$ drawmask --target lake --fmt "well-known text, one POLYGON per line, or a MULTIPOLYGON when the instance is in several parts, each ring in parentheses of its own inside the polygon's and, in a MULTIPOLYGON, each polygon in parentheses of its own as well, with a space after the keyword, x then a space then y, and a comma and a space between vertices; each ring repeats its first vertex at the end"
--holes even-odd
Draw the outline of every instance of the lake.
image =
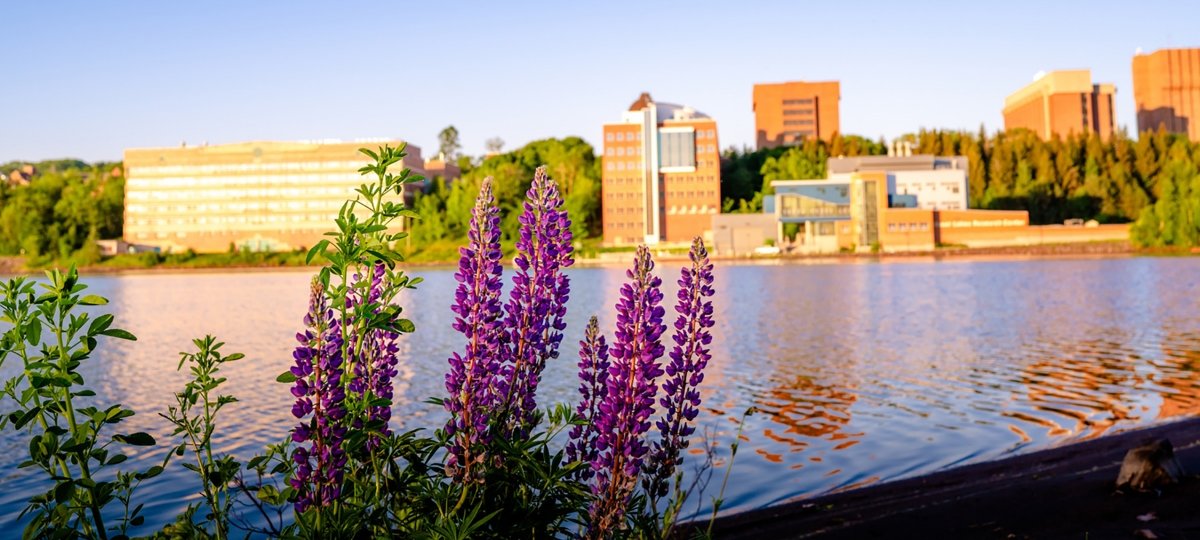
MULTIPOLYGON (((1200 414, 1200 258, 1132 258, 1106 259, 745 264, 717 263, 713 355, 702 391, 704 400, 695 447, 704 431, 721 445, 724 460, 743 411, 752 405, 760 411, 747 420, 726 495, 726 509, 736 511, 873 484, 1200 414)), ((175 367, 192 338, 212 333, 225 342, 224 353, 243 352, 248 358, 229 366, 227 391, 242 400, 222 413, 219 449, 245 458, 286 436, 294 421, 288 387, 273 380, 291 365, 290 353, 306 307, 309 271, 232 272, 85 276, 92 292, 109 297, 118 326, 136 334, 138 342, 106 341, 82 371, 103 402, 119 401, 139 412, 122 425, 123 431, 147 430, 161 442, 157 448, 132 452, 129 463, 143 467, 161 458, 170 437, 167 423, 159 417, 186 379, 175 367)), ((445 414, 422 401, 442 394, 446 359, 463 341, 450 327, 454 281, 451 269, 412 269, 426 281, 400 301, 418 331, 402 338, 394 420, 400 427, 441 426, 445 414)), ((546 368, 540 403, 575 402, 577 350, 587 318, 596 313, 611 339, 613 311, 624 268, 574 268, 562 357, 546 368)), ((0 523, 13 524, 27 497, 44 488, 39 477, 16 467, 26 454, 26 442, 10 430, 0 436, 0 523)), ((194 475, 176 464, 141 490, 150 521, 136 533, 147 534, 199 499, 194 475)), ((680 262, 659 265, 668 301, 673 302, 680 262)), ((16 366, 9 362, 0 373, 10 377, 16 366)), ((720 486, 720 471, 708 495, 720 486)))

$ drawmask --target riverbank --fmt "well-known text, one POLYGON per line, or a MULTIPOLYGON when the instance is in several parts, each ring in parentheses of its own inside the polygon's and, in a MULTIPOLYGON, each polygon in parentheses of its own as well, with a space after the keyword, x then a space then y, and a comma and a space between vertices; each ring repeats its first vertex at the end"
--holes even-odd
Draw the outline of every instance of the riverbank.
MULTIPOLYGON (((756 264, 784 264, 795 263, 810 264, 864 262, 960 260, 1001 260, 1145 256, 1186 256, 1200 254, 1200 250, 1148 250, 1136 248, 1127 241, 1118 241, 976 248, 946 247, 937 250, 881 253, 791 254, 733 257, 713 256, 714 261, 756 264)), ((123 255, 107 258, 99 263, 80 266, 80 272, 87 274, 123 274, 200 271, 204 272, 294 270, 310 267, 305 261, 305 253, 289 252, 285 253, 134 255, 123 255)), ((589 257, 577 258, 576 267, 602 267, 628 264, 633 250, 599 252, 588 250, 589 257)), ((423 252, 403 263, 405 267, 432 268, 455 266, 459 261, 450 250, 440 250, 435 253, 423 252)), ((27 267, 25 259, 18 257, 0 257, 0 274, 40 273, 44 267, 27 267)), ((686 252, 664 250, 655 253, 656 260, 661 262, 686 261, 686 252)), ((506 252, 506 261, 512 253, 506 252)))
POLYGON ((912 479, 903 480, 727 516, 716 521, 713 537, 727 539, 776 538, 862 539, 867 538, 1001 538, 1086 538, 1090 540, 1113 538, 1200 538, 1200 459, 1200 418, 1123 433, 987 463, 967 466, 912 479), (1146 439, 1165 437, 1173 443, 1179 460, 1191 478, 1158 494, 1114 494, 1113 485, 1125 452, 1146 439), (1153 536, 1140 536, 1142 529, 1152 532, 1153 536))

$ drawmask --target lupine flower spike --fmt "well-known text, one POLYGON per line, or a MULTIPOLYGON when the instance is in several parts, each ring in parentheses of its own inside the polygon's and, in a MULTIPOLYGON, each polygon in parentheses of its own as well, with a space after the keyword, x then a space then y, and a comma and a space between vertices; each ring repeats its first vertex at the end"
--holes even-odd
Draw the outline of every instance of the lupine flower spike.
POLYGON ((500 417, 506 420, 505 434, 522 438, 528 435, 536 415, 536 392, 547 360, 557 357, 565 324, 563 320, 570 291, 569 280, 563 270, 573 264, 570 223, 556 184, 547 174, 544 166, 538 168, 524 203, 524 211, 519 219, 520 231, 516 246, 518 253, 514 259, 516 269, 509 301, 506 305, 506 335, 498 391, 503 400, 500 417))
POLYGON ((497 369, 503 329, 500 297, 502 268, 501 260, 499 217, 492 190, 492 180, 489 176, 482 183, 470 221, 467 246, 460 249, 461 259, 455 277, 458 283, 453 311, 456 315, 453 327, 467 338, 465 353, 456 353, 449 359, 450 369, 446 376, 447 397, 443 404, 451 416, 446 425, 446 431, 451 437, 447 466, 452 476, 458 481, 474 481, 475 465, 483 461, 482 448, 489 440, 489 413, 495 402, 493 377, 497 369))
POLYGON ((346 461, 342 445, 346 432, 343 422, 346 412, 343 404, 345 396, 341 381, 343 371, 341 347, 342 343, 339 324, 318 280, 312 282, 309 310, 305 317, 306 330, 296 336, 300 344, 293 353, 295 363, 290 372, 297 377, 291 391, 297 400, 292 409, 293 415, 302 421, 293 429, 292 440, 299 445, 293 456, 297 471, 290 484, 299 492, 294 508, 299 514, 311 507, 330 506, 340 495, 346 461))
POLYGON ((626 273, 631 282, 622 286, 617 307, 617 320, 605 396, 596 415, 597 445, 600 450, 593 463, 594 477, 592 489, 596 498, 590 509, 587 536, 593 538, 608 538, 623 527, 625 509, 636 486, 648 447, 643 437, 650 427, 657 387, 656 380, 663 372, 658 362, 664 351, 660 338, 666 327, 663 323, 664 309, 660 306, 663 296, 660 290, 661 279, 651 273, 654 265, 647 246, 638 247, 633 268, 626 273))
POLYGON ((647 495, 654 499, 665 496, 668 491, 668 484, 680 463, 680 456, 689 444, 688 438, 696 430, 690 424, 698 414, 701 401, 698 386, 703 380, 703 371, 711 357, 709 346, 712 340, 711 329, 713 325, 713 268, 702 240, 696 237, 688 254, 692 265, 681 270, 673 336, 674 346, 669 354, 670 360, 666 367, 666 378, 662 384, 663 395, 659 403, 665 413, 656 423, 661 437, 650 452, 644 484, 647 495))
POLYGON ((573 427, 569 435, 569 441, 565 449, 567 462, 580 462, 587 465, 579 470, 578 478, 582 481, 589 481, 594 475, 591 465, 599 453, 596 443, 597 432, 595 422, 601 402, 605 397, 609 365, 608 348, 604 337, 600 332, 597 318, 592 316, 585 331, 585 338, 580 343, 579 377, 581 381, 579 388, 581 400, 575 412, 585 423, 573 427))
MULTIPOLYGON (((393 380, 397 373, 398 334, 387 330, 377 329, 369 332, 363 347, 350 346, 348 350, 357 350, 361 353, 352 361, 354 378, 348 385, 350 391, 355 393, 361 399, 384 398, 390 401, 393 397, 393 380)), ((352 286, 353 293, 348 298, 348 308, 353 308, 358 305, 381 303, 388 268, 382 263, 377 263, 374 267, 365 293, 357 292, 363 290, 352 286)), ((391 407, 383 405, 367 406, 366 422, 378 422, 381 426, 378 433, 373 433, 367 441, 367 449, 374 449, 381 443, 381 437, 389 437, 392 433, 388 424, 391 417, 391 407)), ((376 313, 383 307, 377 306, 376 313)))

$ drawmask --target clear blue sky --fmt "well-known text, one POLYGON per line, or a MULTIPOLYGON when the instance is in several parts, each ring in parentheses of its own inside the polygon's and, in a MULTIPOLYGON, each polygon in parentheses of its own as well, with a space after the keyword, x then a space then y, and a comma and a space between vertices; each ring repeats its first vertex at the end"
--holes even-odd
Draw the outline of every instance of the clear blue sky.
POLYGON ((435 152, 437 132, 449 123, 458 127, 466 153, 481 154, 487 137, 501 136, 509 149, 543 137, 578 135, 597 144, 603 122, 614 121, 642 90, 659 100, 688 104, 717 118, 722 146, 752 144, 751 86, 756 82, 838 79, 842 84, 842 132, 889 138, 924 127, 998 129, 1004 96, 1030 81, 1038 70, 1091 68, 1094 81, 1117 84, 1118 124, 1134 127, 1130 61, 1135 49, 1200 46, 1200 1, 1089 2, 1080 1, 826 2, 430 2, 384 7, 392 2, 3 2, 0 6, 0 67, 0 160, 77 157, 88 160, 116 160, 127 147, 270 139, 400 137, 435 152))

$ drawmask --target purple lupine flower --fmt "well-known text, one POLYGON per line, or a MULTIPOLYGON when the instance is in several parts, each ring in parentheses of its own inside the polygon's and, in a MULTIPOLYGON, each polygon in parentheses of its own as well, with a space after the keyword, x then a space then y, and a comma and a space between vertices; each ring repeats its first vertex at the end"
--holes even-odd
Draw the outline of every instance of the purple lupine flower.
POLYGON ((656 380, 663 372, 659 362, 664 350, 660 337, 664 331, 661 284, 661 279, 651 273, 654 266, 647 246, 638 247, 633 268, 626 273, 631 282, 623 285, 617 305, 617 320, 605 395, 596 414, 596 421, 598 454, 592 463, 595 474, 592 490, 596 498, 589 511, 588 537, 607 537, 623 527, 625 509, 636 486, 648 448, 644 438, 650 426, 657 389, 656 380))
POLYGON ((455 304, 451 308, 456 315, 453 327, 467 338, 466 351, 461 354, 456 351, 449 360, 450 369, 446 376, 446 388, 449 395, 443 402, 451 417, 444 428, 451 437, 447 467, 453 478, 462 481, 474 481, 474 466, 484 459, 479 447, 490 441, 489 426, 489 412, 496 402, 494 376, 497 370, 503 330, 501 316, 501 260, 499 217, 492 190, 492 177, 486 177, 483 182, 471 216, 467 246, 460 249, 461 257, 455 277, 458 282, 455 304))
POLYGON ((293 429, 292 440, 299 445, 293 455, 297 471, 289 483, 299 492, 295 507, 296 513, 302 513, 310 507, 323 507, 332 504, 340 495, 347 458, 341 446, 346 434, 344 423, 346 412, 343 404, 345 397, 341 379, 343 370, 340 327, 333 311, 329 307, 323 288, 317 279, 312 282, 309 310, 305 317, 306 331, 297 334, 298 345, 293 354, 296 363, 290 370, 297 378, 291 392, 297 399, 292 411, 294 416, 302 421, 293 429))
POLYGON ((666 378, 662 384, 663 396, 659 402, 665 413, 656 423, 660 433, 660 439, 652 448, 643 485, 650 498, 655 499, 667 495, 669 481, 680 463, 680 456, 689 444, 688 438, 696 430, 690 424, 698 414, 701 400, 698 388, 704 377, 703 371, 711 357, 709 346, 712 340, 711 329, 714 324, 712 298, 714 294, 713 281, 713 268, 702 240, 698 236, 693 242, 689 255, 691 266, 682 269, 679 282, 678 302, 675 309, 678 315, 674 323, 673 340, 675 344, 669 354, 670 360, 666 367, 666 378))
MULTIPOLYGON (((346 387, 360 399, 385 398, 390 402, 393 397, 393 379, 397 374, 398 333, 383 329, 371 329, 366 332, 363 345, 358 347, 356 341, 360 337, 352 334, 349 349, 352 353, 353 377, 346 387)), ((374 313, 378 314, 383 306, 378 305, 382 299, 387 273, 384 263, 375 263, 365 291, 359 286, 351 287, 347 297, 347 311, 374 304, 374 313)), ((391 436, 391 431, 388 425, 391 415, 391 407, 386 405, 366 405, 366 419, 355 419, 355 428, 363 428, 364 422, 382 422, 379 431, 371 434, 366 443, 369 450, 377 447, 381 442, 380 438, 391 436)), ((355 276, 356 283, 361 281, 362 276, 355 276)))
POLYGON ((581 382, 579 389, 581 400, 576 409, 577 414, 585 424, 574 426, 569 435, 569 441, 565 449, 567 462, 581 462, 588 465, 579 469, 578 478, 582 481, 589 481, 594 475, 591 465, 598 455, 595 422, 601 401, 605 396, 608 371, 610 365, 605 337, 600 333, 597 318, 592 316, 586 328, 584 340, 580 342, 579 378, 581 382))
POLYGON ((507 333, 502 354, 501 376, 498 380, 497 391, 504 400, 500 405, 507 435, 522 438, 528 435, 536 415, 536 392, 547 360, 558 357, 558 349, 565 326, 564 318, 570 290, 568 276, 562 271, 573 263, 570 222, 557 186, 543 167, 538 167, 524 203, 524 211, 519 218, 520 230, 516 246, 518 253, 514 259, 516 269, 509 301, 505 304, 507 333))

